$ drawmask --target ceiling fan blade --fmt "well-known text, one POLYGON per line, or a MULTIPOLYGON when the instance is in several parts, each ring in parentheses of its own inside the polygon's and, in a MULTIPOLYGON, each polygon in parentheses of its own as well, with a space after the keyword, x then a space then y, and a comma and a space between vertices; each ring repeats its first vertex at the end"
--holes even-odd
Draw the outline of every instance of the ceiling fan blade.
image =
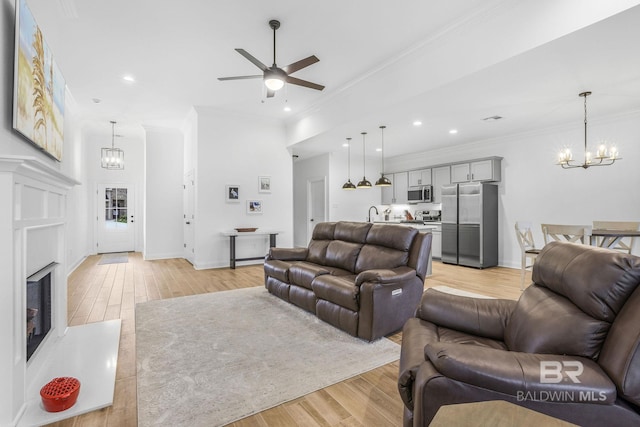
POLYGON ((255 65, 263 71, 265 71, 268 67, 256 58, 247 52, 243 49, 235 49, 235 50, 255 65))
POLYGON ((217 79, 221 81, 234 80, 239 80, 250 79, 263 78, 263 75, 249 75, 247 76, 242 76, 222 77, 217 79))
POLYGON ((288 65, 282 69, 289 74, 290 74, 313 64, 320 61, 315 55, 313 55, 306 58, 288 65))
POLYGON ((267 88, 267 93, 266 97, 269 98, 274 97, 275 93, 275 91, 268 89, 267 88))
POLYGON ((322 91, 325 87, 325 86, 314 83, 293 77, 289 76, 287 76, 286 80, 288 83, 301 86, 318 90, 322 91))

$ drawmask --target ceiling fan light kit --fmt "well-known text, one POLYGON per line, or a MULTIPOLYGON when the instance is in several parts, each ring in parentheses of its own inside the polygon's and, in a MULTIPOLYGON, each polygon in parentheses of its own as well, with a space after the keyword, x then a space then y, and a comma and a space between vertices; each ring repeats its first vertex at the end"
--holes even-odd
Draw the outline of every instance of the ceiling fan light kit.
POLYGON ((587 148, 587 97, 593 93, 589 91, 586 91, 579 94, 579 96, 584 98, 584 160, 581 164, 573 160, 571 151, 567 148, 562 150, 559 154, 558 164, 565 169, 580 168, 586 169, 593 166, 606 166, 613 165, 616 160, 621 160, 617 148, 613 146, 607 149, 606 145, 602 144, 598 147, 595 157, 587 148))
POLYGON ((273 97, 276 91, 280 90, 287 83, 300 86, 322 91, 324 86, 290 76, 291 74, 315 63, 320 60, 314 55, 288 65, 282 68, 278 67, 276 61, 276 31, 280 26, 279 20, 270 20, 269 25, 273 32, 273 64, 270 68, 243 49, 234 49, 239 53, 259 68, 264 73, 261 75, 222 77, 217 79, 221 81, 262 78, 267 89, 267 98, 273 97))

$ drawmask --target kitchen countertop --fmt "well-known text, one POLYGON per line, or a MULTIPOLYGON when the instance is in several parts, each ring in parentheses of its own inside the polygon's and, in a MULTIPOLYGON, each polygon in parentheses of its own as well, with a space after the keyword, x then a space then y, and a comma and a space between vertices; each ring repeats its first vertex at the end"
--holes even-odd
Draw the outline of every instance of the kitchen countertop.
POLYGON ((441 222, 428 221, 421 223, 423 224, 412 222, 403 222, 400 220, 391 220, 389 221, 374 221, 374 223, 387 224, 399 225, 406 226, 410 226, 415 228, 419 230, 432 230, 437 229, 441 227, 441 222))

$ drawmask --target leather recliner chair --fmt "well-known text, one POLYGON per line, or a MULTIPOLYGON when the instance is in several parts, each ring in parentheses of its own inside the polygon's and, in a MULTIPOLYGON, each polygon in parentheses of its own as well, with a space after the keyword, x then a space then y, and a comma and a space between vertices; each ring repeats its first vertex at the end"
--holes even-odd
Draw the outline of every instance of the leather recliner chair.
POLYGON ((398 387, 405 406, 404 426, 427 426, 442 405, 497 400, 503 400, 583 426, 614 426, 640 425, 640 257, 583 245, 554 242, 545 246, 536 260, 533 271, 533 283, 522 294, 518 301, 461 297, 428 289, 423 296, 415 316, 407 321, 403 329, 398 387))

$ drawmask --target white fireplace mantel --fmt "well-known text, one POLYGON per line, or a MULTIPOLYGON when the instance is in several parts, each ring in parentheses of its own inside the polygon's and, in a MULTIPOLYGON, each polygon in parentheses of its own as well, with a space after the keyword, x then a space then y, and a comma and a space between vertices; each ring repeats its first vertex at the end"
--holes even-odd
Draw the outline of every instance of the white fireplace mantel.
POLYGON ((0 426, 39 425, 100 407, 107 406, 112 403, 120 328, 120 320, 67 328, 67 267, 66 262, 67 192, 81 183, 37 158, 2 155, 0 159, 0 193, 2 200, 0 207, 0 341, 0 378, 4 379, 0 391, 0 426), (51 262, 59 263, 59 267, 52 271, 52 323, 50 331, 28 362, 26 358, 26 278, 51 262), (50 380, 49 376, 83 376, 77 405, 52 417, 42 409, 38 393, 40 387, 50 380), (96 351, 108 357, 108 369, 103 369, 107 379, 83 374, 97 370, 82 364, 97 361, 96 351), (110 382, 112 386, 98 392, 92 382, 110 382), (109 349, 95 347, 94 341, 104 342, 109 349))

